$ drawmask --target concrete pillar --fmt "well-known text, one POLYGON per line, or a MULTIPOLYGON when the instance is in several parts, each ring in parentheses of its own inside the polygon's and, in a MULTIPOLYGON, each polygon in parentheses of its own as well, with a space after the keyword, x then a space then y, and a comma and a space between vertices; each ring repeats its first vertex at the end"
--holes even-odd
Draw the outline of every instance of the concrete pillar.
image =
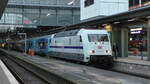
POLYGON ((128 28, 121 28, 121 57, 128 57, 128 28))
POLYGON ((113 44, 116 43, 119 49, 119 51, 118 56, 121 57, 121 32, 119 27, 115 26, 113 26, 112 29, 112 40, 111 43, 113 48, 113 44))
POLYGON ((147 34, 147 47, 148 53, 147 56, 148 54, 148 59, 150 62, 150 18, 148 21, 147 34))

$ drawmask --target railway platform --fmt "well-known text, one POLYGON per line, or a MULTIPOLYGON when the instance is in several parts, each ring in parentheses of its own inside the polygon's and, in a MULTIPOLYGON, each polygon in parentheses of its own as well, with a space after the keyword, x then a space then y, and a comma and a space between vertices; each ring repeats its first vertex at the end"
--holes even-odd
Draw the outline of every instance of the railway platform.
POLYGON ((150 67, 150 61, 146 60, 149 59, 145 56, 144 56, 142 61, 141 56, 129 56, 127 57, 117 59, 117 61, 124 62, 132 63, 144 65, 149 65, 150 67))
POLYGON ((150 61, 147 61, 147 57, 145 56, 144 55, 143 60, 141 60, 141 56, 127 56, 129 57, 119 58, 116 60, 115 59, 116 63, 115 61, 115 66, 112 68, 115 70, 127 73, 129 73, 137 75, 144 76, 150 78, 150 72, 149 74, 150 70, 149 72, 150 68, 150 61))
POLYGON ((19 59, 24 61, 21 63, 24 67, 28 67, 30 70, 34 70, 35 74, 39 75, 43 77, 46 77, 48 81, 49 80, 53 81, 52 84, 150 84, 150 80, 138 77, 133 76, 126 74, 110 71, 97 68, 89 66, 82 65, 68 62, 68 61, 57 60, 52 58, 49 59, 47 58, 36 56, 32 56, 24 55, 21 53, 20 53, 13 51, 8 51, 0 49, 1 50, 16 57, 15 60, 19 59), (64 79, 68 81, 70 81, 70 83, 64 83, 64 79), (38 69, 33 67, 38 67, 38 69), (46 73, 42 72, 45 71, 46 71, 46 73))
POLYGON ((18 82, 12 74, 1 60, 0 61, 0 84, 20 84, 18 82))

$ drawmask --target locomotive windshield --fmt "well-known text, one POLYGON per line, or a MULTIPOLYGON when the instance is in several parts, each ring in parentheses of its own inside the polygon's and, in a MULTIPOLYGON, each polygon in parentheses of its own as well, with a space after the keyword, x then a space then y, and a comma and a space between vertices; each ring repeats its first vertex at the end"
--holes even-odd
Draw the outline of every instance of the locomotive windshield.
POLYGON ((102 42, 100 41, 108 42, 109 40, 108 39, 108 35, 106 34, 88 34, 88 38, 89 42, 102 42))

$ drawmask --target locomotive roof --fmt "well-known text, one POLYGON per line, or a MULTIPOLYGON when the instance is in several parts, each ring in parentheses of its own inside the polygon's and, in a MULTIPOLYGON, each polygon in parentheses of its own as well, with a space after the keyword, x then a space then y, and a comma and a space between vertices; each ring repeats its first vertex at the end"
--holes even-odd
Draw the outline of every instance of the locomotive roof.
POLYGON ((55 34, 54 38, 59 37, 74 36, 77 35, 80 30, 81 29, 77 29, 77 30, 66 31, 60 32, 55 34))

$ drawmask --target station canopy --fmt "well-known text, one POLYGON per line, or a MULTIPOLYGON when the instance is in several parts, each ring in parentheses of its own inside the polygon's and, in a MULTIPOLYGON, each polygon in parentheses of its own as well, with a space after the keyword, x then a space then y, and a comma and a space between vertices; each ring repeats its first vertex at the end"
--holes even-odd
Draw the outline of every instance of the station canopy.
POLYGON ((3 13, 7 5, 8 1, 9 0, 0 0, 0 20, 1 18, 3 13))

